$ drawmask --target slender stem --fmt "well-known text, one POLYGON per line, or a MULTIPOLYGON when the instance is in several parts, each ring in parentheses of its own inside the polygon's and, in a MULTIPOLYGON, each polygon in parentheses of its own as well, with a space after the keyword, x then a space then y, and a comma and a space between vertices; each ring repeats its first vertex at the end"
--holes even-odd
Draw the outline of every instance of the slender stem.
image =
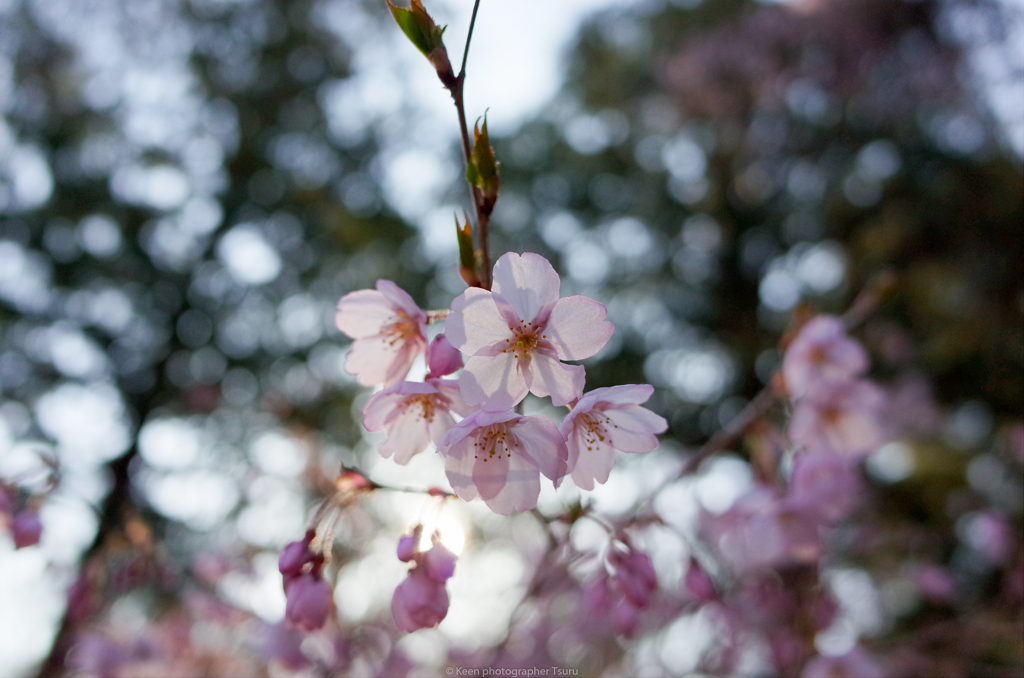
POLYGON ((474 6, 468 31, 460 72, 458 77, 461 81, 465 73, 469 50, 477 16, 480 0, 475 0, 474 6))
MULTIPOLYGON (((453 83, 447 85, 457 110, 463 149, 467 167, 472 164, 472 145, 469 134, 464 104, 464 85, 467 59, 479 6, 481 0, 475 0, 460 70, 453 83)), ((491 282, 491 272, 488 239, 489 216, 482 211, 483 197, 479 188, 470 184, 471 194, 477 219, 477 229, 481 251, 480 272, 479 278, 483 288, 489 289, 491 282)))

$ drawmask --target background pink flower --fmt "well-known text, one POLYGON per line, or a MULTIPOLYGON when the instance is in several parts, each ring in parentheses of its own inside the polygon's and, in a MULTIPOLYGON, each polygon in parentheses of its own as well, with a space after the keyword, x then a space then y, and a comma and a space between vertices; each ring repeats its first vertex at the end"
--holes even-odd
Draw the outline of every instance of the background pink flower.
POLYGON ((563 360, 580 360, 594 355, 603 347, 614 331, 612 324, 604 320, 607 312, 602 304, 582 296, 559 298, 560 280, 550 263, 540 255, 507 253, 495 264, 492 291, 472 287, 453 301, 451 314, 446 319, 446 334, 452 345, 470 357, 459 379, 465 401, 491 411, 509 410, 530 392, 542 397, 550 396, 554 405, 565 405, 582 394, 585 377, 584 367, 561 364, 563 360))
POLYGON ((869 364, 867 353, 859 342, 850 338, 841 319, 834 316, 822 315, 813 318, 802 327, 785 352, 782 369, 790 396, 795 400, 808 394, 824 382, 849 380, 858 376, 866 370, 869 364))
POLYGON ((365 386, 392 385, 404 379, 417 356, 425 350, 427 344, 425 334, 427 316, 406 292, 389 280, 377 280, 376 290, 359 290, 346 295, 339 301, 336 322, 338 328, 355 340, 345 362, 345 370, 356 376, 359 384, 365 386))
POLYGON ((615 462, 615 450, 633 453, 645 453, 656 449, 659 443, 656 435, 668 429, 665 419, 639 405, 650 398, 654 388, 649 385, 620 385, 596 389, 583 396, 561 423, 560 431, 567 443, 568 464, 574 483, 581 489, 592 490, 596 483, 605 483, 615 462))
POLYGON ((542 416, 523 416, 510 412, 499 413, 479 411, 455 425, 443 438, 439 448, 446 458, 446 473, 455 492, 466 501, 479 497, 495 512, 504 515, 535 508, 539 494, 541 473, 558 484, 567 471, 567 450, 564 440, 552 421, 542 416))

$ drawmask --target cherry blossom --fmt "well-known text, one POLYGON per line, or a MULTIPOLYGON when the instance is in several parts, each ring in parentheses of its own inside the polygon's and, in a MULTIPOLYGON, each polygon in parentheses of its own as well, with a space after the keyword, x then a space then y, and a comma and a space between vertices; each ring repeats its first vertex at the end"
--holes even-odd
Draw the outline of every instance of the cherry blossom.
POLYGON ((782 367, 787 389, 792 398, 797 399, 806 395, 825 382, 844 381, 857 377, 868 368, 868 355, 860 343, 850 338, 841 319, 834 316, 822 315, 812 319, 805 324, 786 349, 782 367))
POLYGON ((467 415, 476 409, 465 404, 460 394, 458 383, 454 380, 429 379, 424 382, 402 382, 372 396, 362 410, 364 417, 363 426, 370 431, 387 431, 388 438, 377 447, 384 458, 394 457, 396 463, 404 465, 414 456, 424 450, 430 443, 439 444, 443 436, 456 423, 450 412, 467 415))
POLYGON ((606 565, 612 569, 611 575, 605 568, 586 589, 583 596, 583 608, 588 616, 607 620, 617 634, 627 637, 633 637, 639 625, 641 611, 650 605, 658 583, 656 574, 649 556, 627 544, 614 542, 605 555, 606 565))
POLYGON ((567 471, 567 448, 564 440, 552 421, 542 416, 524 416, 509 412, 499 413, 480 411, 471 415, 451 428, 441 441, 438 449, 446 456, 446 474, 455 492, 466 501, 479 497, 495 512, 504 515, 535 508, 540 490, 540 473, 554 481, 557 487, 567 471))
POLYGON ((323 627, 326 622, 332 606, 332 589, 322 577, 318 568, 314 569, 285 580, 286 608, 285 619, 291 626, 303 631, 312 631, 323 627))
POLYGON ((668 429, 665 419, 639 405, 650 398, 654 388, 649 385, 620 385, 596 389, 586 394, 579 400, 561 423, 560 431, 567 443, 569 467, 573 481, 581 489, 592 490, 596 483, 605 483, 615 462, 615 450, 633 453, 645 453, 656 449, 659 443, 656 435, 668 429))
POLYGON ((397 464, 406 465, 412 457, 421 452, 431 443, 438 444, 442 436, 456 423, 450 412, 465 416, 477 410, 464 402, 457 381, 440 379, 461 366, 461 356, 441 334, 427 348, 427 360, 430 371, 425 382, 402 382, 374 394, 363 408, 364 426, 369 431, 386 431, 388 437, 378 448, 384 458, 394 457, 397 464))
POLYGON ((565 365, 561 361, 586 359, 601 350, 615 329, 605 319, 607 312, 602 304, 582 296, 559 298, 560 280, 550 263, 540 255, 507 253, 494 266, 492 291, 473 287, 454 300, 445 324, 446 333, 453 346, 469 356, 459 381, 466 401, 489 411, 509 410, 530 392, 542 397, 550 396, 556 406, 566 405, 581 395, 585 378, 583 366, 565 365))
POLYGON ((819 386, 812 396, 802 398, 796 402, 788 429, 791 440, 809 451, 817 451, 856 456, 868 454, 886 441, 887 435, 882 416, 886 401, 883 391, 873 384, 862 380, 854 380, 846 383, 835 382, 819 386))
POLYGON ((310 547, 316 531, 309 529, 302 540, 290 543, 283 549, 279 559, 279 569, 283 577, 283 585, 286 597, 286 622, 292 627, 302 631, 312 631, 323 627, 327 620, 332 606, 332 588, 322 577, 323 555, 312 551, 310 547))
POLYGON ((392 600, 392 615, 397 627, 405 633, 435 626, 442 621, 447 614, 449 606, 449 597, 445 586, 448 579, 453 575, 457 557, 442 543, 436 533, 432 538, 432 548, 425 552, 419 551, 418 544, 423 529, 420 525, 412 533, 401 538, 398 547, 398 558, 404 562, 414 562, 407 577, 395 590, 392 600))
POLYGON ((345 370, 356 376, 359 384, 364 386, 393 385, 404 379, 417 356, 427 348, 425 332, 428 318, 408 294, 391 281, 377 280, 376 290, 358 290, 345 295, 338 304, 336 323, 340 330, 355 340, 345 362, 345 370))

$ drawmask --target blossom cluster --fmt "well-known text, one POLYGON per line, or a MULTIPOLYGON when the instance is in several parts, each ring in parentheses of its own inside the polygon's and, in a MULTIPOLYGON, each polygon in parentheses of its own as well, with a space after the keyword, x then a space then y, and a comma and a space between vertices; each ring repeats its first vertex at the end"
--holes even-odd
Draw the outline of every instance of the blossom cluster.
MULTIPOLYGON (((806 654, 801 629, 827 630, 836 620, 837 604, 831 594, 810 580, 783 587, 780 578, 799 571, 810 578, 825 555, 831 531, 855 509, 863 487, 859 464, 891 436, 884 417, 886 400, 883 390, 863 377, 870 364, 864 347, 848 334, 841 318, 821 315, 806 322, 786 348, 781 369, 783 386, 792 407, 786 434, 765 435, 775 466, 788 471, 780 478, 762 478, 721 514, 705 513, 700 520, 701 537, 732 575, 739 577, 740 585, 720 594, 698 560, 691 559, 685 580, 688 593, 699 603, 711 605, 727 630, 723 643, 734 650, 742 644, 744 634, 758 628, 764 632, 775 667, 798 671, 806 654), (805 591, 801 600, 795 591, 805 591)), ((811 658, 804 667, 804 675, 840 675, 833 671, 855 671, 841 675, 883 675, 880 668, 864 651, 854 648, 848 656, 811 658)))
POLYGON ((584 392, 585 367, 567 363, 592 357, 604 347, 614 330, 603 304, 583 296, 560 297, 560 278, 549 262, 541 255, 508 253, 495 263, 491 290, 472 286, 455 299, 445 315, 444 331, 428 344, 426 332, 429 315, 418 307, 409 295, 388 280, 378 281, 376 290, 361 290, 345 295, 338 305, 337 326, 355 340, 344 365, 360 384, 385 387, 370 398, 363 410, 365 428, 388 434, 378 451, 402 465, 433 444, 445 460, 446 475, 454 491, 465 500, 481 498, 494 512, 507 515, 536 507, 542 474, 558 486, 568 474, 582 490, 606 481, 613 465, 615 451, 645 453, 658 447, 657 435, 668 428, 664 419, 641 406, 654 392, 649 385, 620 385, 584 392), (528 393, 549 398, 554 406, 571 408, 559 426, 543 415, 524 415, 516 409, 528 393), (405 381, 414 361, 423 352, 429 370, 423 382, 405 381), (457 378, 444 378, 462 369, 457 378))
POLYGON ((399 629, 407 633, 436 626, 448 613, 449 599, 445 584, 454 573, 456 557, 441 541, 437 532, 432 537, 432 547, 425 552, 420 549, 422 526, 417 526, 411 533, 402 537, 399 541, 397 552, 399 560, 413 564, 406 579, 395 589, 392 601, 392 615, 399 629))

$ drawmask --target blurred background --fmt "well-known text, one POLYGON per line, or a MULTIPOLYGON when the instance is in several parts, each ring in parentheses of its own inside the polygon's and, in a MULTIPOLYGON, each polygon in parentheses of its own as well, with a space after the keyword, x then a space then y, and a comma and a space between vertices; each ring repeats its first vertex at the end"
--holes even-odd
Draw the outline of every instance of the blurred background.
MULTIPOLYGON (((339 624, 334 635, 303 640, 284 629, 277 550, 300 536, 343 463, 385 483, 447 486, 439 458, 420 454, 408 468, 380 459, 358 415, 369 394, 341 369, 349 342, 332 324, 340 296, 391 278, 426 308, 443 309, 462 291, 452 214, 468 206, 453 107, 429 66, 399 32, 381 0, 0 0, 0 477, 43 518, 42 544, 18 550, 0 534, 0 675, 222 675, 431 674, 458 658, 507 647, 532 612, 520 605, 547 534, 530 515, 500 518, 480 505, 376 492, 339 517, 334 557, 339 624), (390 626, 389 597, 407 568, 393 557, 397 536, 420 521, 439 528, 460 557, 448 619, 438 628, 399 638, 390 626)), ((873 354, 875 376, 904 397, 893 410, 914 437, 876 462, 877 523, 930 536, 925 548, 975 588, 958 606, 936 610, 919 601, 887 606, 906 578, 876 561, 846 562, 842 586, 875 607, 850 613, 852 637, 895 644, 927 615, 963 619, 979 604, 1002 650, 964 660, 952 646, 928 650, 1000 671, 1020 668, 1019 613, 994 602, 993 567, 979 560, 978 510, 994 507, 1020 529, 1024 398, 1024 182, 1024 10, 1017 0, 633 0, 483 1, 468 66, 467 115, 487 115, 503 178, 493 224, 492 255, 533 250, 549 258, 563 276, 563 295, 582 293, 606 304, 617 331, 608 346, 587 364, 588 388, 645 381, 658 387, 649 406, 671 422, 660 452, 625 462, 596 492, 545 491, 539 508, 552 515, 582 498, 609 516, 628 516, 652 500, 662 522, 640 537, 671 589, 689 552, 686 526, 699 509, 722 512, 752 479, 742 450, 722 458, 674 495, 648 496, 694 448, 723 426, 770 380, 781 359, 777 344, 795 312, 840 312, 880 270, 897 272, 896 290, 858 335, 873 354)), ((609 675, 681 675, 696 668, 701 620, 659 625, 639 640, 600 646, 562 636, 549 660, 609 675)), ((461 54, 471 0, 432 0, 426 7, 443 25, 450 54, 461 54)), ((569 536, 582 552, 600 543, 581 522, 569 536)), ((894 563, 913 545, 892 543, 878 548, 894 563)))

